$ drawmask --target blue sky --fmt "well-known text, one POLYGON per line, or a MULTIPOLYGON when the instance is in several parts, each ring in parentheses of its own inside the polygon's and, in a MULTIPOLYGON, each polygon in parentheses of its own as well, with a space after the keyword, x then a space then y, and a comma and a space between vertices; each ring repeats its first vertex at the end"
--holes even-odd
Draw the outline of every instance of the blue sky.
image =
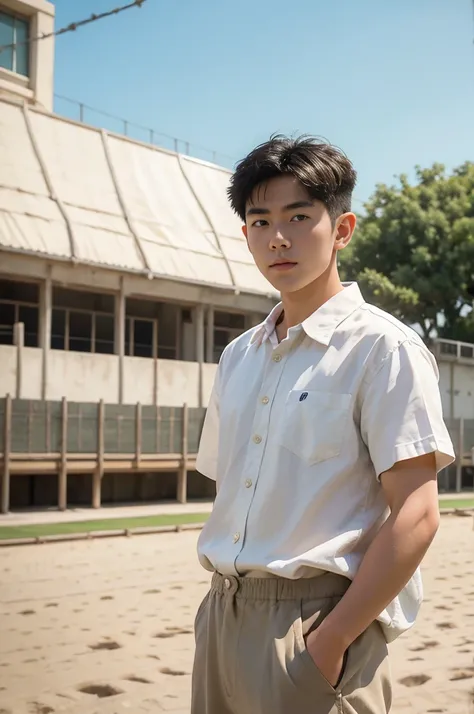
MULTIPOLYGON (((237 159, 274 132, 319 134, 343 148, 356 165, 360 179, 355 194, 359 202, 367 199, 378 182, 392 182, 394 175, 439 161, 451 168, 474 157, 474 25, 472 0, 146 0, 144 5, 56 38, 55 92, 155 129, 237 159)), ((126 0, 55 0, 57 27, 122 4, 126 0)), ((86 111, 85 121, 121 131, 119 123, 86 111)), ((55 104, 56 112, 77 118, 78 109, 59 98, 55 104)), ((130 128, 130 134, 146 140, 147 134, 130 128)), ((232 158, 220 158, 220 162, 232 167, 232 158)), ((204 158, 211 156, 195 148, 193 153, 204 158)))

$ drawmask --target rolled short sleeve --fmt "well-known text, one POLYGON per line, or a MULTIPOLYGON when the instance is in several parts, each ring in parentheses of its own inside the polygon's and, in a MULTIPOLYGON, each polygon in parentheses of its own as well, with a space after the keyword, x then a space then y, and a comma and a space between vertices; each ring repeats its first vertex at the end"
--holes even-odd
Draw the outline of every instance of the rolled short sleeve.
POLYGON ((220 381, 220 367, 218 369, 208 405, 201 435, 198 453, 196 463, 196 470, 212 480, 217 481, 218 446, 219 446, 219 403, 220 381))
POLYGON ((391 468, 395 463, 429 453, 435 453, 438 472, 454 461, 453 446, 442 416, 442 408, 438 380, 439 374, 435 359, 425 346, 408 340, 398 345, 387 354, 378 368, 371 373, 364 384, 361 411, 361 435, 368 449, 377 477, 391 468))

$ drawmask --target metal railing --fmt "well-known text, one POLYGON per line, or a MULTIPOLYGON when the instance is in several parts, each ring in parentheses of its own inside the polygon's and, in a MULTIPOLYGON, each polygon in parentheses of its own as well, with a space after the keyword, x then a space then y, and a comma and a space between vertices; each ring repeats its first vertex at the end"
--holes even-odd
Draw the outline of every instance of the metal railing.
POLYGON ((56 113, 79 122, 107 129, 112 132, 122 134, 133 139, 180 153, 221 165, 231 169, 237 163, 235 158, 219 151, 195 143, 185 139, 168 134, 115 115, 100 109, 59 94, 55 94, 56 105, 55 109, 56 113))

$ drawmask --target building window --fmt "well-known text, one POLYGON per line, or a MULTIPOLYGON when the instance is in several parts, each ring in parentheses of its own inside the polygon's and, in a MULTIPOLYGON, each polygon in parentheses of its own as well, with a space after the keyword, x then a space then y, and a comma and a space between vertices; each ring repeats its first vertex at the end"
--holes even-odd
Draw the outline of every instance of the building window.
POLYGON ((25 283, 9 280, 0 279, 0 344, 14 344, 14 324, 20 322, 24 323, 24 337, 25 345, 29 347, 38 347, 39 294, 38 285, 31 283, 25 283))
POLYGON ((51 349, 93 353, 114 354, 114 299, 111 295, 83 292, 54 287, 53 294, 52 326, 51 333, 51 349))
POLYGON ((26 19, 0 11, 0 46, 14 46, 4 50, 0 54, 0 66, 6 69, 27 77, 29 74, 29 23, 26 19))
POLYGON ((245 331, 245 315, 237 313, 229 313, 216 311, 214 315, 214 363, 218 362, 225 347, 234 339, 245 331))
POLYGON ((181 307, 170 303, 163 303, 131 298, 127 299, 126 310, 125 354, 129 356, 168 359, 177 359, 179 352, 179 327, 181 320, 181 307))

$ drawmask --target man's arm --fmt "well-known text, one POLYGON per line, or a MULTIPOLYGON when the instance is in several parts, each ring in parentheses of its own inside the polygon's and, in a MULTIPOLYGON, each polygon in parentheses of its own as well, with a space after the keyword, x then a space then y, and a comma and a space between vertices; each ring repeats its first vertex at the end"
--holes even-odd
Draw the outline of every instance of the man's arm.
POLYGON ((391 513, 373 540, 348 591, 318 629, 308 636, 307 647, 316 664, 328 681, 335 684, 342 669, 343 656, 346 650, 359 635, 364 632, 405 586, 421 562, 439 527, 439 513, 435 454, 431 453, 399 462, 381 476, 381 482, 391 513))

